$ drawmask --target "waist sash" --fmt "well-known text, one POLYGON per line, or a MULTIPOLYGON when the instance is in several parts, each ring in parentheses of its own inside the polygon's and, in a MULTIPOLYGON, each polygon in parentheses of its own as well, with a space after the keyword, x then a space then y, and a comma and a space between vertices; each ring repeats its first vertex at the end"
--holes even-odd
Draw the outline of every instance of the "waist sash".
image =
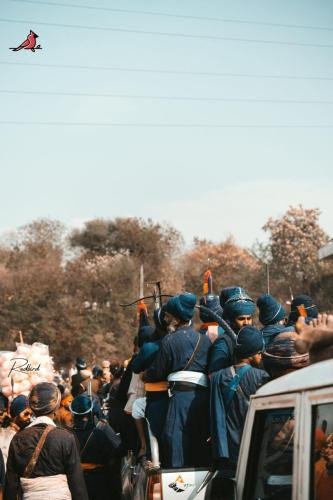
POLYGON ((154 382, 156 383, 149 382, 145 383, 145 391, 148 392, 167 391, 168 389, 168 382, 166 381, 161 381, 159 382, 154 382))
POLYGON ((84 471, 90 471, 95 470, 102 467, 104 466, 102 464, 88 463, 82 463, 81 461, 81 469, 84 471))
POLYGON ((20 480, 21 486, 23 493, 23 500, 45 500, 46 496, 54 500, 71 500, 72 496, 69 489, 66 475, 62 474, 50 476, 42 476, 34 478, 27 478, 21 477, 20 480))
POLYGON ((188 371, 177 371, 179 372, 174 372, 170 374, 169 373, 168 380, 170 382, 188 382, 199 385, 204 387, 208 387, 209 383, 209 382, 208 378, 206 374, 200 372, 188 371))

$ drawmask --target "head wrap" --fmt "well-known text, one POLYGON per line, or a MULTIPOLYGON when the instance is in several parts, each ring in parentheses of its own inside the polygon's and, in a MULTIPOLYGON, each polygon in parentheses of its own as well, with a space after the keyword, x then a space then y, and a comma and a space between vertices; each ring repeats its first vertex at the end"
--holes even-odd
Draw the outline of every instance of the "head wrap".
POLYGON ((141 348, 144 343, 147 342, 152 341, 153 336, 155 329, 151 326, 141 326, 138 333, 138 346, 141 348))
POLYGON ((263 354, 263 362, 265 370, 272 376, 276 377, 284 374, 285 371, 294 370, 302 368, 309 364, 309 354, 298 354, 295 347, 295 340, 299 338, 298 334, 294 332, 285 332, 277 335, 267 349, 263 354))
POLYGON ((176 295, 172 297, 167 301, 166 306, 166 312, 167 312, 176 318, 184 321, 188 321, 192 318, 194 314, 194 310, 196 302, 196 295, 188 292, 184 292, 184 293, 176 295))
POLYGON ((71 411, 74 415, 83 416, 87 414, 93 410, 93 402, 91 398, 87 395, 86 394, 82 394, 74 398, 74 399, 69 406, 70 411, 71 411))
POLYGON ((92 376, 95 378, 99 377, 103 375, 103 371, 101 367, 97 365, 95 365, 92 369, 92 376))
POLYGON ((18 395, 18 396, 14 398, 10 406, 10 415, 13 419, 17 416, 29 406, 29 402, 28 398, 24 395, 18 395))
POLYGON ((307 320, 310 319, 317 318, 318 314, 318 310, 311 297, 304 295, 299 295, 292 300, 291 304, 291 308, 288 320, 289 323, 296 323, 297 319, 301 316, 305 316, 307 320))
POLYGON ((244 326, 239 332, 237 338, 236 350, 235 350, 237 358, 240 359, 249 357, 259 353, 263 352, 264 348, 264 342, 262 332, 253 326, 244 326))
MULTIPOLYGON (((200 305, 201 305, 208 309, 221 318, 223 314, 223 310, 220 304, 219 297, 216 295, 211 294, 207 294, 200 298, 200 305)), ((201 321, 205 323, 213 322, 217 321, 215 319, 210 317, 209 312, 207 311, 200 310, 200 317, 201 321)))
POLYGON ((29 397, 29 405, 32 410, 36 416, 40 416, 47 415, 53 412, 59 407, 61 399, 61 394, 58 388, 54 383, 43 382, 36 385, 31 391, 29 397))
POLYGON ((235 295, 246 294, 246 293, 245 289, 239 286, 230 286, 222 289, 220 293, 220 303, 223 308, 228 299, 235 295))
POLYGON ((86 368, 87 367, 85 359, 81 357, 77 357, 76 360, 76 366, 78 370, 81 370, 86 368))
POLYGON ((268 294, 264 294, 259 297, 257 301, 257 305, 259 309, 259 318, 260 322, 264 325, 275 324, 284 319, 286 312, 284 308, 272 295, 268 294))
POLYGON ((247 293, 243 290, 235 294, 230 296, 226 301, 224 306, 224 310, 223 314, 224 318, 232 322, 236 317, 246 315, 252 316, 255 312, 256 306, 254 302, 247 293))

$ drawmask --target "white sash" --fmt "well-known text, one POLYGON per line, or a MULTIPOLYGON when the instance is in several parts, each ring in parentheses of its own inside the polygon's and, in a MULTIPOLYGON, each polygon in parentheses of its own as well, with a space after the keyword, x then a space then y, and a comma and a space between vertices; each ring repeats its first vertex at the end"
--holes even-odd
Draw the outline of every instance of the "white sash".
POLYGON ((54 500, 71 500, 72 496, 69 489, 66 475, 62 474, 51 476, 42 476, 34 478, 25 478, 21 477, 20 481, 23 493, 23 500, 44 500, 47 498, 54 500))
POLYGON ((208 378, 204 373, 191 371, 178 371, 172 373, 168 375, 167 380, 170 382, 190 382, 204 387, 208 387, 209 383, 208 378))

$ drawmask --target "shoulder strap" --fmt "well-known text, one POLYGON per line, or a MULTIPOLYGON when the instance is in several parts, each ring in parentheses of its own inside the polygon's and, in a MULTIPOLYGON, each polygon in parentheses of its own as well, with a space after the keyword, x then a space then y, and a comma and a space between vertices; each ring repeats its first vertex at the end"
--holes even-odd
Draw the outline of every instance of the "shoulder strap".
POLYGON ((236 392, 241 380, 246 373, 251 367, 252 366, 247 364, 247 365, 242 366, 238 372, 239 373, 236 373, 234 368, 232 365, 231 370, 233 377, 228 386, 226 389, 226 403, 228 407, 230 404, 236 392))
POLYGON ((41 451, 44 445, 46 438, 50 431, 51 431, 56 427, 52 425, 47 425, 42 434, 33 453, 33 454, 24 471, 23 476, 25 478, 29 478, 31 475, 36 464, 41 451))
POLYGON ((84 453, 84 452, 86 449, 88 443, 92 437, 94 433, 95 428, 95 426, 89 435, 83 447, 80 452, 80 457, 82 457, 84 453))
POLYGON ((204 335, 200 333, 198 333, 199 336, 195 347, 193 352, 190 358, 186 364, 182 371, 184 371, 188 370, 192 363, 194 359, 195 355, 198 351, 203 339, 204 335))

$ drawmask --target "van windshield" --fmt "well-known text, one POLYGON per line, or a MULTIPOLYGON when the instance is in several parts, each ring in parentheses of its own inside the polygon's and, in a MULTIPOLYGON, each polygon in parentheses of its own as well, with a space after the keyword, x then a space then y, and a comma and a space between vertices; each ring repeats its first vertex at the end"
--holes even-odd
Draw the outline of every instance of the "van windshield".
POLYGON ((254 500, 264 499, 279 500, 287 500, 292 498, 293 454, 295 421, 293 408, 282 408, 262 411, 257 412, 254 423, 254 430, 251 441, 245 485, 245 493, 244 498, 254 500))

